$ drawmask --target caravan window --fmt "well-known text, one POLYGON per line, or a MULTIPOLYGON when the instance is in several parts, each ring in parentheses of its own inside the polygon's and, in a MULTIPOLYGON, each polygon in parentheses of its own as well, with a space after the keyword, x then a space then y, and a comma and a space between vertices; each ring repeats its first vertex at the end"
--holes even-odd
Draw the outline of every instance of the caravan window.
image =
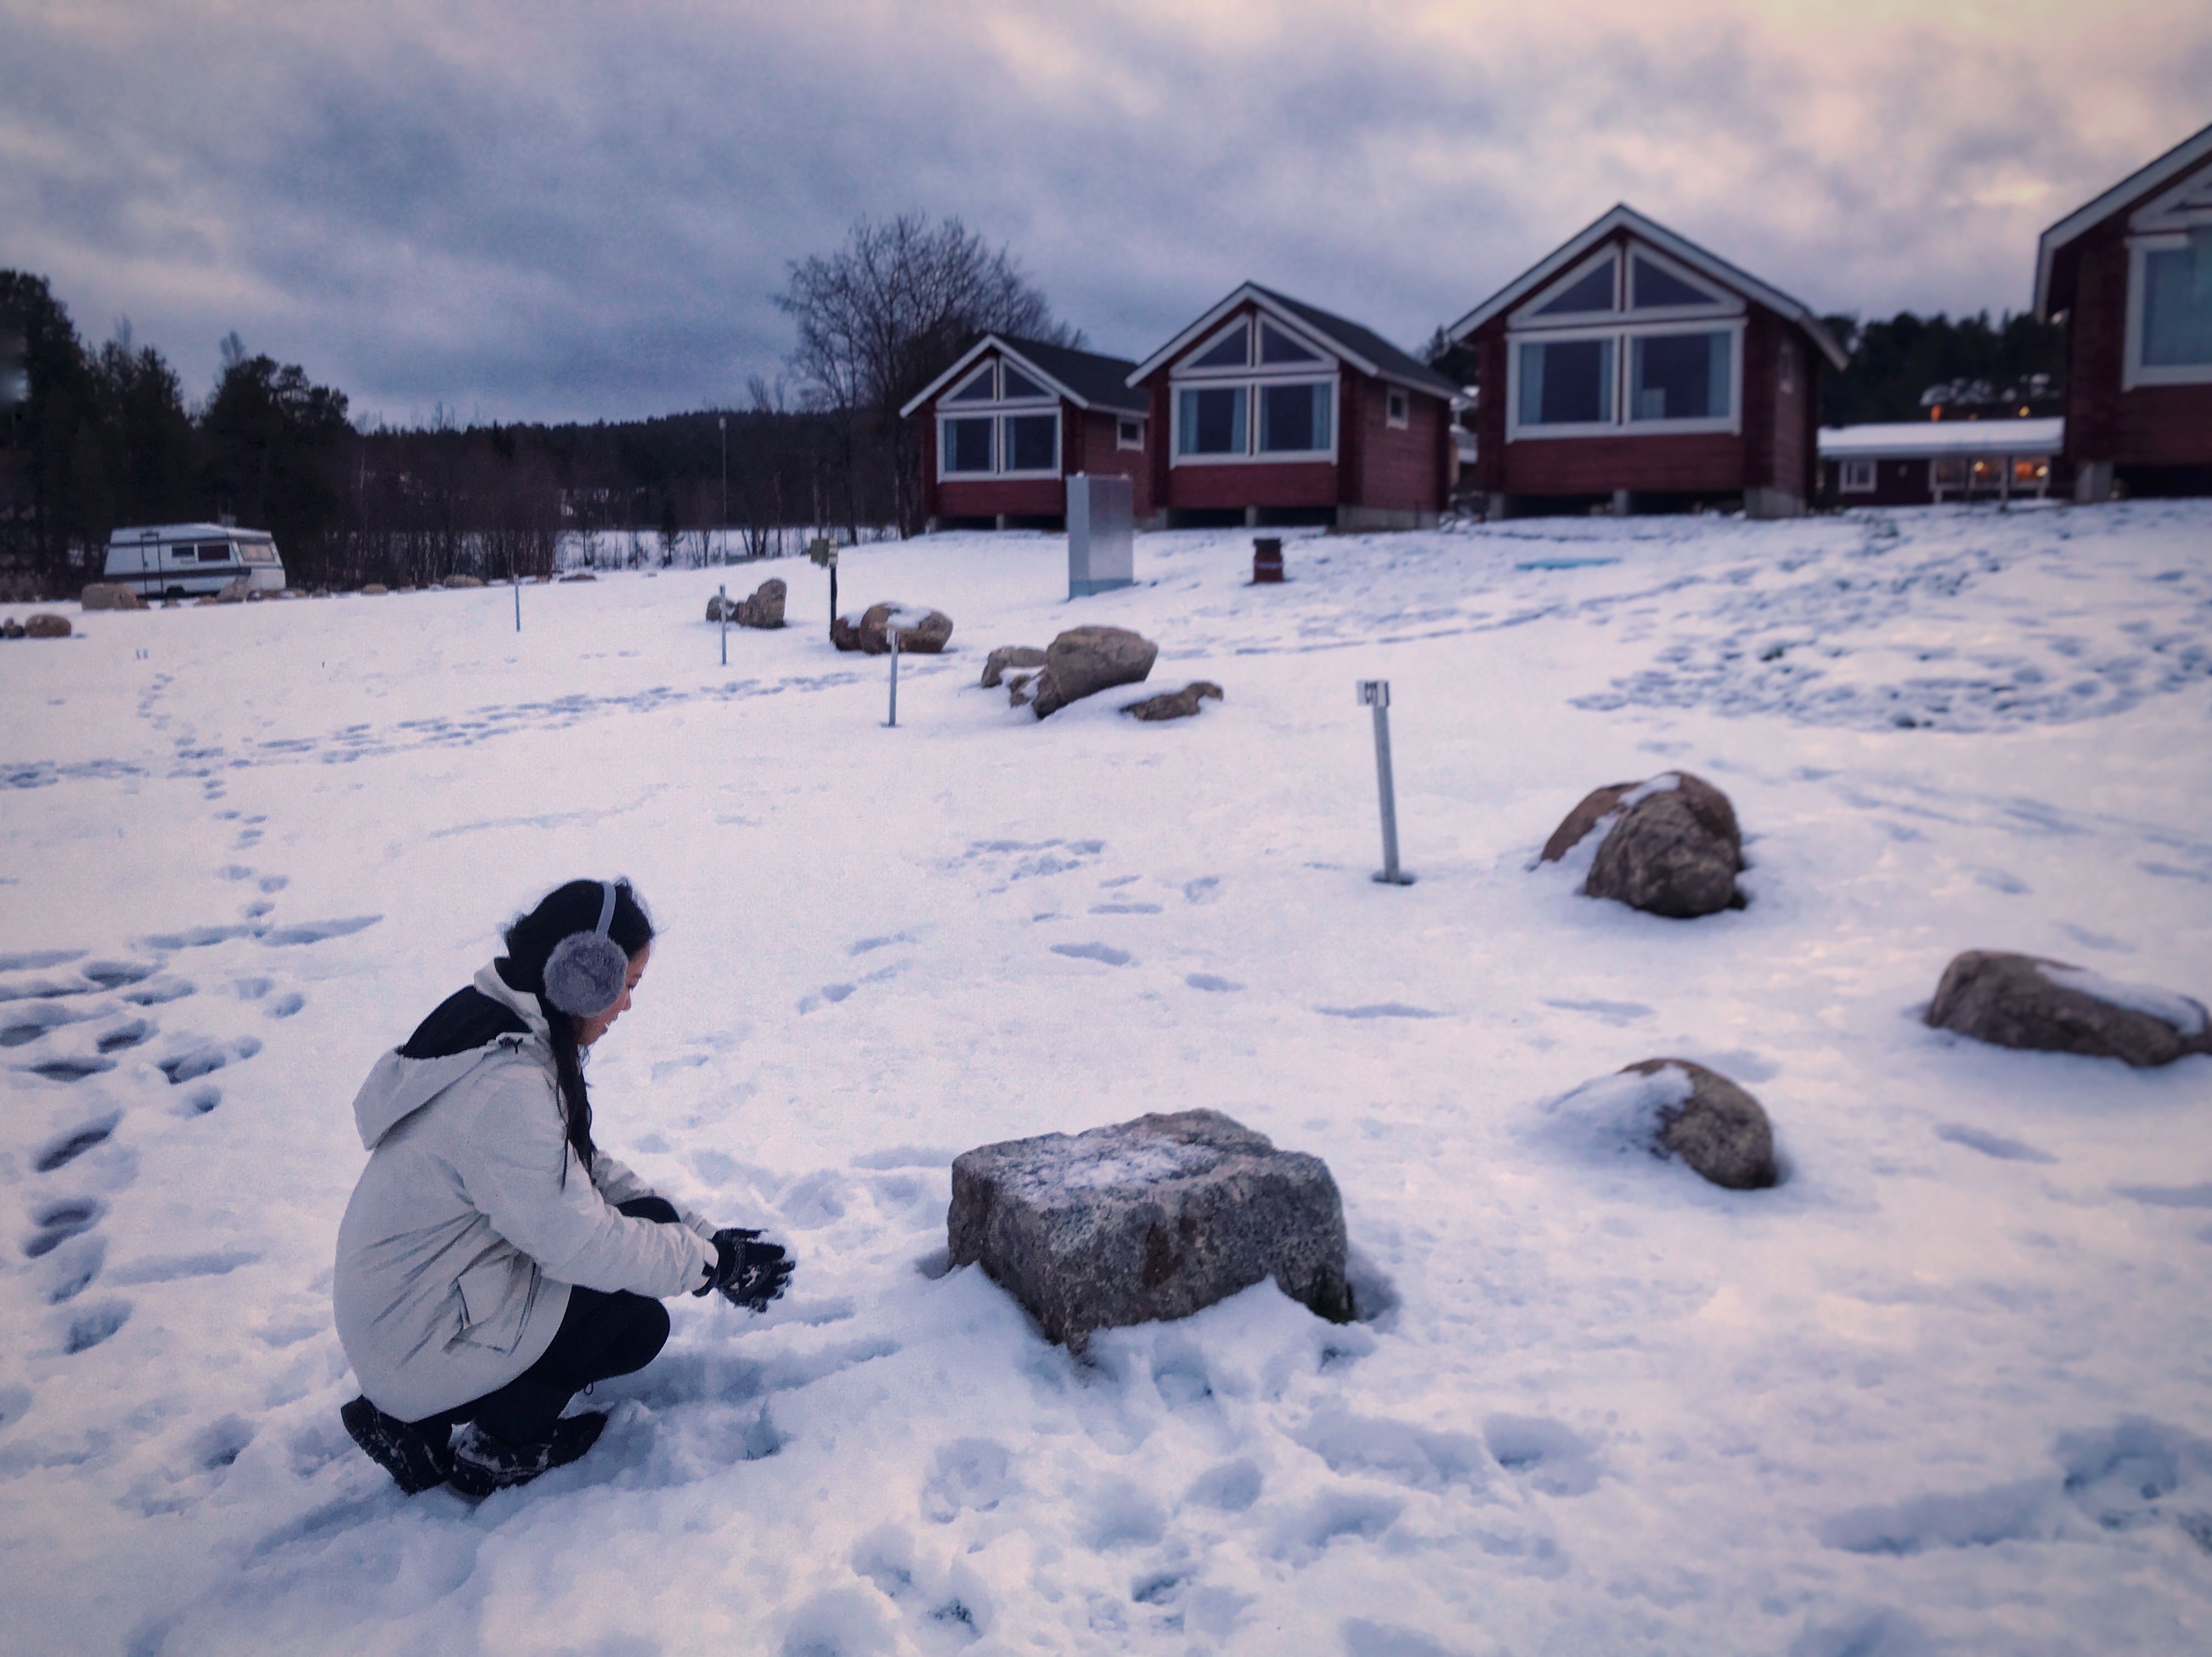
POLYGON ((198 549, 198 558, 200 562, 226 563, 231 561, 231 549, 228 543, 201 543, 198 549))
POLYGON ((276 561, 276 551, 272 542, 246 542, 240 544, 240 555, 243 561, 252 563, 273 563, 276 561))

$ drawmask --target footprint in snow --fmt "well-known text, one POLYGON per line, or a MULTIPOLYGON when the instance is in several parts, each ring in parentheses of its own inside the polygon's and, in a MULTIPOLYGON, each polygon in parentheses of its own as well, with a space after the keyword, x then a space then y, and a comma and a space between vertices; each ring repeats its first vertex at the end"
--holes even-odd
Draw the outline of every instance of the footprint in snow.
POLYGON ((47 1141, 33 1159, 33 1171, 42 1174, 55 1172, 108 1140, 122 1118, 120 1111, 110 1111, 64 1132, 47 1141))
POLYGON ((1093 942, 1080 944, 1061 944, 1050 946, 1053 953, 1072 958, 1090 960, 1116 967, 1129 965, 1133 958, 1128 952, 1114 948, 1103 943, 1093 942))
POLYGON ((1326 1016, 1358 1020, 1386 1018, 1428 1019, 1441 1017, 1445 1015, 1434 1011, 1397 1002, 1388 1002, 1346 1008, 1327 1007, 1316 1008, 1317 1011, 1326 1016))
POLYGON ((1216 974, 1206 973, 1194 973, 1186 975, 1185 981, 1188 986, 1207 992, 1224 993, 1241 991, 1245 986, 1240 983, 1216 974))
POLYGON ((2058 1159, 2027 1144, 1961 1124, 1940 1124, 1934 1129, 1937 1137, 1948 1142, 1956 1144, 1996 1159, 2046 1164, 2055 1163, 2058 1159))

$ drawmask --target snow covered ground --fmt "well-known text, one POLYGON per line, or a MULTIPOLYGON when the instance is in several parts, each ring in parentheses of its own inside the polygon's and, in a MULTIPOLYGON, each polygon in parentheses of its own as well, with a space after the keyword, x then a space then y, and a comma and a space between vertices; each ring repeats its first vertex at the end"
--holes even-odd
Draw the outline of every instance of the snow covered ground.
POLYGON ((1285 586, 1249 586, 1249 537, 1190 531, 1139 539, 1139 587, 1069 605, 1056 538, 959 535, 846 554, 842 597, 934 604, 958 623, 951 654, 904 662, 896 731, 883 728, 886 663, 830 652, 822 572, 796 561, 523 590, 520 634, 505 589, 76 617, 79 640, 0 645, 0 1179, 8 1226, 0 1283, 0 1649, 28 1653, 982 1653, 1670 1654, 2179 1653, 2212 1642, 2212 1059, 2158 1071, 1964 1043, 1917 1022, 1946 961, 1965 947, 2018 948, 2203 998, 2212 985, 2212 505, 2142 503, 2095 509, 1857 514, 1798 523, 1565 519, 1392 537, 1292 537, 1285 586), (369 1063, 494 952, 495 927, 560 878, 619 871, 636 878, 665 929, 641 994, 592 1069, 601 1142, 714 1216, 777 1228, 801 1259, 794 1291, 764 1319, 685 1298, 661 1361, 599 1392, 614 1422, 581 1464, 473 1508, 445 1491, 408 1501, 344 1439, 337 1410, 354 1393, 327 1304, 333 1233, 362 1156, 347 1107, 369 1063), (1202 1104, 1328 1159, 1343 1190, 1367 1320, 1324 1325, 1264 1284, 1188 1322, 1102 1334, 1084 1363, 1044 1344, 979 1272, 941 1269, 949 1157, 970 1144, 1202 1104), (1748 831, 1747 910, 1679 924, 1588 900, 1534 852, 1587 788, 1681 767, 1729 791, 1748 831), (1583 1083, 1667 1054, 1700 1059, 1751 1088, 1775 1118, 1788 1181, 1747 1195, 1608 1145, 1583 1083), (1092 620, 1136 626, 1163 644, 1156 685, 1211 677, 1228 693, 1193 722, 1139 725, 1104 695, 1040 723, 974 684, 985 651, 1092 620), (1407 889, 1381 887, 1364 677, 1389 677, 1407 889), (793 584, 788 630, 731 634, 726 670, 703 600, 773 573, 793 584))

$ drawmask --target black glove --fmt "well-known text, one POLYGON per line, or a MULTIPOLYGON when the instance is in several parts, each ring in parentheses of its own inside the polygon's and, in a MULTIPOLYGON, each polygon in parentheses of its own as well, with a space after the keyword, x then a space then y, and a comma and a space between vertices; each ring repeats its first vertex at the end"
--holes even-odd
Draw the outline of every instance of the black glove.
POLYGON ((693 1293, 701 1296, 717 1290, 733 1303, 759 1313, 782 1294, 795 1266, 781 1244, 755 1241, 762 1235, 757 1229, 727 1228, 717 1231, 713 1238, 718 1258, 709 1279, 693 1293))

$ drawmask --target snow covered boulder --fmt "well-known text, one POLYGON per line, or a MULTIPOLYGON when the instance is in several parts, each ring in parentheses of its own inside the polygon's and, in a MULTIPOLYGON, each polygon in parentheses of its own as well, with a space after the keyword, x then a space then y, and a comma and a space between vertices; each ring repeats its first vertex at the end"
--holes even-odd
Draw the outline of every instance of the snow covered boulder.
POLYGON ((32 615, 23 620, 20 636, 33 638, 64 638, 71 635, 71 624, 65 616, 41 611, 32 615))
POLYGON ((980 681, 981 688, 998 688, 1009 668, 1038 668, 1045 663, 1046 652, 1042 650, 1030 646, 1005 646, 994 648, 988 657, 980 681))
POLYGON ((2192 1053, 2212 1053, 2205 1005, 2179 992, 2110 980, 2097 973, 2033 956, 1971 950, 1956 956, 1948 967, 1925 1016, 1926 1023, 1999 1046, 2120 1059, 2136 1068, 2160 1065, 2192 1053))
POLYGON ((1197 716, 1202 699, 1223 700, 1223 691, 1218 685, 1206 680, 1190 683, 1180 692, 1162 694, 1123 706, 1121 712, 1142 721, 1152 722, 1197 716))
POLYGON ((1764 1189, 1777 1184, 1778 1174, 1771 1122, 1759 1101, 1729 1077, 1687 1059, 1662 1057, 1627 1065, 1621 1073, 1658 1077, 1674 1085, 1674 1096, 1656 1102, 1650 1150, 1655 1156, 1674 1156, 1710 1182, 1733 1190, 1764 1189))
POLYGON ((1668 772, 1643 782, 1610 785, 1587 794, 1554 831, 1540 855, 1540 862, 1558 861, 1599 825, 1611 823, 1583 886, 1588 896, 1615 899, 1638 909, 1671 918, 1692 918, 1745 905, 1735 877, 1746 865, 1741 854, 1741 835, 1732 804, 1723 792, 1689 772, 1668 772))
POLYGON ((1218 1112, 1201 1109, 1142 1118, 1073 1136, 1056 1133, 988 1145, 965 1152, 954 1162, 947 1235, 952 1266, 975 1263, 1036 1318, 1047 1337, 1080 1352, 1095 1330, 1187 1316, 1272 1276, 1286 1294, 1329 1320, 1346 1322, 1353 1314, 1340 1196, 1324 1162, 1310 1155, 1278 1151, 1268 1139, 1218 1112))
POLYGON ((134 610, 147 609, 144 600, 129 586, 119 583, 94 583, 85 586, 81 593, 81 607, 86 610, 134 610))
POLYGON ((1158 654, 1158 645, 1130 629, 1091 624, 1063 631, 1046 651, 1043 670, 1029 687, 1025 701, 1040 719, 1071 702, 1120 684, 1139 683, 1147 677, 1158 654))
POLYGON ((896 617, 902 653, 939 653, 955 629, 951 620, 936 610, 885 602, 871 605, 856 619, 849 616, 834 618, 831 629, 832 642, 840 651, 858 651, 869 654, 886 654, 891 649, 887 631, 896 617))

